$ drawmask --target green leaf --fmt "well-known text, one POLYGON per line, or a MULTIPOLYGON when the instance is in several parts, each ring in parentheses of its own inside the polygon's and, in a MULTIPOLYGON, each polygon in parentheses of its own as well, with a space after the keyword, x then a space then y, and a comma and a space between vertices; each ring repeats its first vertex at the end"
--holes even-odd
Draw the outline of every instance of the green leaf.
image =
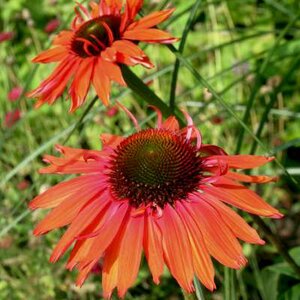
MULTIPOLYGON (((283 262, 281 263, 277 263, 265 268, 265 270, 271 271, 277 273, 293 277, 294 278, 298 278, 300 279, 299 277, 294 271, 287 263, 283 262)), ((300 247, 295 247, 288 252, 298 265, 300 265, 300 247)))

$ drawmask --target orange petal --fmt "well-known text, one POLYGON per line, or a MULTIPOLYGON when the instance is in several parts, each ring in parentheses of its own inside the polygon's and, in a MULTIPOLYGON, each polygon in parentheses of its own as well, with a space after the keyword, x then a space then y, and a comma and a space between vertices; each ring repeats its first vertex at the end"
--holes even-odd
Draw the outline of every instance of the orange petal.
POLYGON ((126 39, 133 40, 145 41, 151 43, 172 43, 177 41, 178 39, 174 38, 171 34, 162 30, 156 29, 133 29, 135 30, 125 31, 122 38, 126 39))
POLYGON ((210 194, 214 196, 219 200, 239 208, 246 211, 257 215, 270 217, 275 218, 280 218, 283 216, 277 210, 267 203, 260 197, 254 192, 246 187, 231 180, 223 177, 219 181, 211 186, 201 186, 201 189, 206 193, 210 194))
POLYGON ((125 7, 127 14, 128 12, 128 19, 132 21, 137 14, 141 8, 143 4, 143 0, 126 0, 126 9, 125 7))
POLYGON ((145 226, 144 239, 144 249, 148 264, 153 277, 153 281, 158 285, 160 281, 159 278, 163 272, 164 262, 163 258, 162 237, 160 230, 157 226, 150 214, 146 220, 145 226))
POLYGON ((120 41, 117 41, 113 43, 113 47, 116 51, 116 59, 118 62, 123 63, 130 66, 138 64, 140 64, 148 68, 152 68, 153 66, 146 54, 136 45, 132 42, 124 40, 120 41))
POLYGON ((235 237, 227 226, 222 220, 216 210, 215 210, 204 201, 201 199, 206 196, 194 196, 193 198, 198 200, 192 205, 184 205, 185 207, 191 215, 198 226, 198 230, 202 232, 204 239, 205 243, 210 254, 214 257, 220 262, 224 265, 233 268, 238 269, 246 264, 247 260, 245 258, 242 253, 242 248, 235 237))
POLYGON ((115 237, 119 230, 125 216, 128 210, 128 205, 112 202, 110 206, 106 209, 98 224, 92 229, 91 235, 97 234, 93 237, 87 237, 87 239, 82 239, 77 241, 74 247, 71 252, 67 267, 71 268, 80 262, 87 265, 90 261, 99 260, 103 254, 109 246, 115 237))
POLYGON ((71 223, 78 214, 82 208, 84 206, 89 203, 90 200, 97 195, 102 194, 102 191, 99 191, 99 188, 97 188, 96 184, 92 184, 84 189, 86 190, 77 191, 77 194, 72 193, 57 207, 52 210, 36 227, 34 231, 34 235, 39 235, 44 234, 52 230, 57 228, 62 227, 71 223))
POLYGON ((138 273, 141 258, 143 234, 144 228, 144 216, 129 218, 127 224, 123 224, 122 229, 118 234, 114 241, 107 250, 104 260, 102 277, 103 295, 105 298, 109 298, 114 288, 118 287, 118 296, 123 297, 128 289, 134 282, 138 273))
POLYGON ((101 134, 100 138, 104 148, 108 146, 114 148, 118 146, 125 138, 124 137, 111 134, 101 134))
POLYGON ((174 209, 168 203, 164 209, 162 217, 157 220, 157 222, 161 230, 163 238, 163 247, 165 260, 168 267, 170 271, 174 277, 185 291, 190 292, 194 291, 193 282, 193 278, 194 274, 193 270, 192 253, 190 243, 188 239, 188 234, 184 225, 182 221, 174 209))
POLYGON ((201 199, 205 201, 210 205, 215 208, 215 210, 219 212, 220 215, 223 220, 228 226, 236 237, 240 239, 249 243, 258 244, 264 245, 265 243, 259 236, 255 229, 254 229, 247 224, 242 217, 240 217, 237 213, 214 197, 207 194, 204 195, 206 196, 201 199))
POLYGON ((172 13, 173 13, 175 9, 167 9, 169 10, 158 11, 150 14, 133 23, 128 26, 127 30, 138 29, 144 29, 148 28, 153 27, 161 23, 170 17, 172 13))
POLYGON ((100 161, 93 160, 83 161, 71 158, 64 158, 56 157, 48 155, 45 155, 43 160, 48 163, 50 164, 50 165, 46 167, 39 170, 39 173, 44 174, 54 173, 61 174, 77 174, 100 173, 102 164, 100 161))
POLYGON ((94 150, 90 150, 77 148, 73 148, 57 144, 56 143, 55 148, 56 150, 63 154, 64 158, 67 159, 75 159, 81 161, 86 161, 86 158, 91 156, 92 157, 99 157, 99 158, 104 156, 104 154, 102 151, 94 150))
POLYGON ((102 60, 103 68, 105 69, 107 74, 110 79, 114 81, 123 86, 126 86, 126 84, 122 75, 122 73, 120 67, 115 63, 110 62, 105 60, 102 60))
POLYGON ((168 117, 162 125, 162 128, 167 129, 173 131, 179 131, 179 124, 176 118, 177 117, 171 116, 169 117, 168 117))
POLYGON ((217 156, 212 156, 208 159, 212 159, 221 160, 227 163, 230 168, 243 169, 249 169, 262 166, 271 161, 274 160, 274 157, 257 156, 253 155, 215 155, 217 156))
POLYGON ((71 31, 62 31, 58 34, 57 34, 53 41, 53 45, 60 45, 65 46, 69 45, 69 44, 73 38, 74 33, 71 31))
POLYGON ((263 176, 261 175, 256 176, 252 175, 253 176, 248 175, 229 171, 230 172, 227 172, 225 177, 231 179, 244 182, 251 183, 263 183, 276 182, 278 179, 278 177, 263 176))
POLYGON ((75 178, 58 184, 52 187, 43 193, 34 198, 29 204, 30 209, 43 208, 52 208, 57 206, 67 199, 72 198, 80 192, 86 191, 89 187, 94 189, 99 186, 99 182, 103 182, 103 179, 101 175, 86 175, 84 176, 80 176, 75 178))
POLYGON ((204 242, 203 237, 196 224, 183 205, 179 202, 176 206, 178 212, 181 218, 185 222, 187 229, 189 240, 191 245, 192 255, 194 270, 196 275, 200 280, 208 289, 212 291, 216 288, 214 281, 214 276, 215 274, 213 265, 209 254, 204 242))
POLYGON ((103 67, 102 59, 100 57, 99 59, 96 65, 95 64, 94 74, 92 79, 93 85, 99 98, 101 99, 105 106, 109 104, 110 92, 110 81, 106 71, 103 67))
POLYGON ((82 59, 77 71, 75 74, 74 78, 69 90, 69 94, 71 95, 72 101, 72 105, 70 111, 72 112, 78 108, 84 102, 90 86, 92 74, 93 74, 94 64, 94 58, 84 58, 86 59, 82 59))
POLYGON ((36 63, 50 63, 60 61, 65 58, 68 53, 67 49, 65 47, 57 46, 59 47, 52 48, 44 51, 38 54, 32 61, 36 63))
POLYGON ((143 216, 130 218, 123 236, 122 242, 120 247, 119 260, 118 285, 117 283, 118 293, 119 297, 123 298, 127 290, 134 282, 137 276, 139 269, 141 258, 142 250, 142 246, 144 227, 144 215, 143 216))
POLYGON ((106 249, 111 243, 118 232, 128 211, 128 204, 122 203, 121 204, 112 202, 111 206, 107 209, 104 216, 99 225, 99 230, 95 229, 96 232, 94 237, 89 237, 85 242, 86 252, 88 254, 84 255, 80 250, 76 255, 76 259, 79 261, 82 260, 86 262, 92 260, 99 259, 103 254, 106 249))
POLYGON ((59 241, 52 253, 50 260, 52 262, 56 262, 64 253, 70 245, 74 242, 75 238, 89 226, 93 223, 99 223, 100 221, 98 217, 101 212, 108 202, 105 195, 99 196, 101 195, 97 195, 92 198, 90 203, 83 208, 77 216, 76 216, 67 230, 59 241))

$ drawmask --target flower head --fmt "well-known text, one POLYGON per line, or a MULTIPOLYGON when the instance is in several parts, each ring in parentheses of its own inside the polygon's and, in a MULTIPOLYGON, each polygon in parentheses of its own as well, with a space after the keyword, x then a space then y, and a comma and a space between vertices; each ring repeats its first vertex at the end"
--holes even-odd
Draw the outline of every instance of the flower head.
POLYGON ((34 90, 27 95, 31 97, 38 98, 37 107, 45 103, 52 104, 57 98, 61 96, 67 85, 71 81, 68 93, 72 100, 71 111, 76 110, 84 102, 91 84, 92 84, 103 103, 107 105, 109 101, 111 81, 115 81, 121 85, 125 85, 120 68, 121 63, 129 66, 140 65, 149 68, 154 67, 146 55, 138 46, 139 41, 151 43, 171 43, 177 40, 168 33, 154 27, 170 17, 174 9, 155 12, 142 18, 135 20, 137 14, 141 8, 143 0, 127 0, 123 11, 123 0, 101 0, 98 4, 90 1, 90 11, 79 3, 75 8, 76 17, 72 21, 71 30, 59 32, 53 43, 53 47, 39 54, 33 61, 39 63, 50 63, 55 62, 59 63, 54 72, 34 90))
MULTIPOLYGON (((208 289, 214 290, 214 270, 211 257, 228 267, 238 269, 245 265, 247 261, 242 252, 242 248, 237 239, 256 244, 264 244, 255 230, 248 225, 228 204, 253 214, 274 218, 281 218, 281 214, 252 191, 239 182, 262 183, 274 181, 274 177, 262 176, 252 176, 233 171, 231 169, 248 169, 261 166, 273 159, 269 157, 245 155, 228 155, 223 149, 216 146, 202 143, 200 134, 189 115, 185 113, 188 123, 187 127, 180 129, 176 118, 172 116, 163 122, 160 111, 156 109, 158 116, 157 127, 140 130, 128 137, 105 134, 101 136, 104 148, 100 151, 68 148, 64 146, 56 146, 62 154, 62 158, 46 155, 44 159, 50 165, 41 169, 41 173, 73 174, 78 173, 82 175, 68 181, 60 183, 35 198, 30 204, 30 208, 51 208, 51 212, 36 227, 34 233, 39 236, 59 227, 69 226, 52 253, 51 261, 55 262, 73 245, 67 267, 69 269, 77 268, 80 272, 76 283, 81 286, 96 264, 103 259, 102 280, 104 297, 110 297, 113 289, 117 288, 119 296, 123 297, 127 290, 134 282, 138 273, 142 252, 144 251, 154 282, 158 284, 165 264, 183 289, 189 292, 193 291, 193 277, 197 276, 208 289)), ((133 116, 128 112, 129 116, 137 123, 133 116)))

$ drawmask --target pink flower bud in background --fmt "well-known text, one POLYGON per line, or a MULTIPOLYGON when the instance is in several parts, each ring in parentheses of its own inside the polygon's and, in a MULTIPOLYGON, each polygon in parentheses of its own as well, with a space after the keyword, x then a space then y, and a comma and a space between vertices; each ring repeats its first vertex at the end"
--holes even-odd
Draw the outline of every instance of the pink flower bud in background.
POLYGON ((47 33, 51 33, 55 31, 59 26, 60 24, 60 20, 58 19, 53 19, 49 21, 45 27, 44 30, 47 33))
POLYGON ((8 94, 8 100, 12 102, 13 102, 19 99, 20 95, 21 95, 23 90, 22 87, 17 87, 19 86, 12 88, 10 92, 8 94))
POLYGON ((4 127, 10 128, 11 127, 21 118, 21 111, 18 109, 14 109, 16 110, 11 111, 7 113, 6 112, 4 123, 4 127))
POLYGON ((111 108, 107 110, 106 115, 106 116, 111 117, 115 116, 118 112, 118 107, 116 106, 115 106, 111 107, 111 108))
POLYGON ((25 179, 21 181, 17 184, 17 188, 20 190, 25 190, 29 187, 30 183, 28 180, 25 179))
POLYGON ((11 40, 13 38, 14 34, 13 32, 1 32, 0 35, 0 42, 5 42, 3 41, 11 40))

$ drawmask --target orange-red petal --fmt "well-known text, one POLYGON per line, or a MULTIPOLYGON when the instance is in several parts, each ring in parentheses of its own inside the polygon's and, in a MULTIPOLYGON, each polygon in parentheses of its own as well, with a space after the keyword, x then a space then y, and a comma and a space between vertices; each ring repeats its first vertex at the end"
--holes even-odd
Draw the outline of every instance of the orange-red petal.
POLYGON ((59 61, 63 60, 68 54, 68 50, 64 47, 62 46, 58 46, 44 51, 38 54, 32 61, 36 63, 50 63, 59 61))
POLYGON ((152 216, 150 215, 146 217, 145 225, 144 240, 144 249, 148 264, 153 277, 153 281, 157 284, 160 282, 159 278, 163 272, 164 262, 163 256, 162 239, 162 235, 160 230, 156 224, 152 216))
POLYGON ((99 58, 97 63, 95 66, 92 82, 98 96, 102 101, 104 105, 108 105, 109 104, 110 92, 110 81, 106 71, 103 67, 102 58, 99 58))
POLYGON ((242 253, 242 249, 236 238, 231 231, 227 226, 222 220, 216 210, 215 210, 204 201, 201 201, 201 198, 197 196, 194 197, 199 200, 192 204, 194 205, 188 205, 184 204, 185 207, 189 212, 198 226, 198 230, 202 232, 206 246, 211 255, 224 265, 233 268, 238 269, 242 266, 246 264, 247 260, 245 258, 242 253))
POLYGON ((88 175, 77 177, 73 179, 60 183, 48 189, 48 190, 34 198, 29 204, 30 209, 43 208, 51 208, 55 207, 59 205, 64 201, 69 198, 74 199, 73 197, 79 193, 85 191, 89 188, 94 189, 102 183, 103 181, 102 175, 99 174, 95 175, 88 175))
POLYGON ((163 212, 163 216, 157 220, 158 225, 161 230, 163 239, 163 248, 165 260, 168 267, 173 276, 174 276, 182 288, 188 292, 192 292, 194 290, 193 283, 194 269, 193 271, 192 253, 190 243, 188 237, 187 231, 183 222, 176 212, 174 208, 167 204, 164 208, 163 212))
POLYGON ((191 243, 192 256, 194 271, 196 275, 205 286, 211 291, 215 289, 214 276, 215 274, 213 265, 202 235, 195 222, 190 215, 183 205, 179 201, 176 208, 181 218, 185 222, 187 229, 190 245, 191 243))
POLYGON ((233 172, 229 171, 226 175, 226 178, 233 179, 233 180, 245 182, 250 183, 263 183, 276 182, 278 179, 278 177, 271 176, 257 175, 249 175, 233 172))
POLYGON ((241 169, 249 169, 262 166, 271 161, 274 160, 274 157, 257 156, 253 155, 214 155, 216 156, 212 156, 208 159, 213 160, 220 160, 226 162, 230 168, 241 169))
POLYGON ((69 93, 72 99, 72 104, 70 110, 71 112, 75 111, 78 107, 82 105, 85 100, 87 94, 91 83, 91 78, 93 73, 94 65, 94 58, 86 58, 81 60, 80 64, 76 72, 72 83, 69 90, 69 93))
POLYGON ((233 210, 211 195, 205 194, 205 197, 200 198, 206 202, 210 205, 215 208, 215 210, 219 212, 221 218, 227 225, 231 230, 236 237, 244 241, 255 244, 259 244, 263 245, 265 243, 259 236, 255 229, 254 229, 247 224, 242 217, 241 217, 233 210))
POLYGON ((129 30, 124 32, 123 37, 124 39, 135 40, 143 41, 151 43, 173 43, 177 41, 178 39, 173 37, 170 33, 158 29, 154 29, 150 28, 152 29, 139 29, 129 30))
POLYGON ((154 12, 142 18, 135 22, 134 22, 128 26, 127 30, 138 29, 145 29, 156 26, 164 21, 169 18, 174 11, 176 9, 169 9, 167 10, 166 10, 154 12))
POLYGON ((280 218, 283 216, 277 210, 267 203, 259 196, 254 192, 246 187, 231 180, 226 178, 222 177, 215 183, 213 185, 201 186, 201 188, 204 192, 212 195, 219 199, 219 200, 232 205, 248 212, 258 215, 270 217, 275 218, 280 218))

